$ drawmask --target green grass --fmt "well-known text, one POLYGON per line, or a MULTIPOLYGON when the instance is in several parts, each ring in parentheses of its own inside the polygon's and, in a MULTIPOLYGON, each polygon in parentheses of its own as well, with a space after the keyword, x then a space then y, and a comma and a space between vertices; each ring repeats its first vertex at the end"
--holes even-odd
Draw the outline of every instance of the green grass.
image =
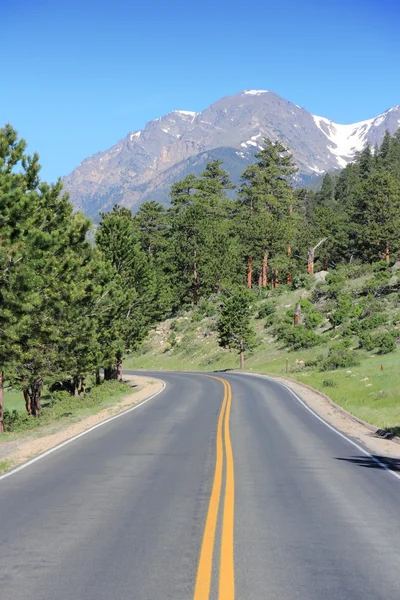
POLYGON ((2 439, 6 442, 28 432, 35 435, 43 435, 49 433, 49 428, 58 429, 67 425, 81 420, 86 417, 97 413, 102 410, 118 403, 122 398, 135 391, 129 385, 114 381, 104 382, 99 386, 94 387, 82 397, 73 397, 66 392, 51 394, 45 389, 42 398, 42 410, 40 419, 34 419, 26 414, 22 391, 5 390, 5 410, 13 413, 11 420, 8 420, 8 427, 2 439))
POLYGON ((25 410, 25 404, 23 396, 22 391, 9 389, 5 389, 4 396, 4 408, 10 410, 25 410))
MULTIPOLYGON (((284 375, 288 365, 288 376, 305 383, 325 393, 335 402, 358 417, 374 425, 400 433, 400 347, 390 354, 383 355, 357 350, 358 342, 356 337, 351 339, 352 348, 361 362, 357 367, 332 371, 319 372, 318 367, 308 368, 295 361, 316 361, 320 355, 326 355, 332 344, 337 341, 326 320, 318 331, 326 331, 322 335, 323 343, 313 348, 294 351, 289 351, 273 338, 271 329, 264 329, 264 319, 254 319, 253 324, 257 332, 258 344, 256 349, 246 357, 245 369, 255 372, 284 375)), ((198 370, 214 371, 239 368, 239 358, 236 353, 219 348, 216 331, 217 315, 203 318, 200 322, 192 320, 193 311, 189 311, 174 319, 169 319, 152 331, 139 351, 125 361, 124 367, 139 369, 198 370), (172 348, 167 338, 173 328, 178 340, 172 348)), ((271 295, 277 307, 277 313, 282 315, 295 306, 300 297, 310 297, 312 292, 303 290, 289 291, 285 290, 281 295, 271 295)), ((385 310, 391 315, 399 311, 396 295, 386 300, 385 310)), ((364 276, 357 279, 349 279, 348 289, 360 288, 365 280, 364 276)), ((254 307, 257 315, 262 300, 254 307)))

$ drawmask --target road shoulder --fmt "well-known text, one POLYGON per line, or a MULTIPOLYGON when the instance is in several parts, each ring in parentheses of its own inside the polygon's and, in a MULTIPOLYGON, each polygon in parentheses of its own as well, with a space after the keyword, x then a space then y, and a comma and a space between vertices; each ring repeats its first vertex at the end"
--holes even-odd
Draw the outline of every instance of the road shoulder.
POLYGON ((400 458, 400 445, 397 437, 396 440, 382 438, 376 433, 378 429, 371 425, 364 423, 335 404, 329 397, 322 393, 307 385, 287 377, 257 373, 257 374, 279 382, 287 386, 300 397, 309 408, 325 421, 339 431, 362 444, 366 448, 374 455, 396 459, 400 458))
POLYGON ((43 435, 39 437, 24 438, 19 441, 13 441, 10 445, 11 451, 3 454, 5 460, 2 464, 4 469, 0 469, 0 474, 8 471, 36 457, 102 423, 113 417, 120 415, 163 390, 163 381, 144 376, 132 375, 124 375, 124 380, 128 384, 127 395, 101 411, 80 420, 75 423, 63 427, 56 432, 43 435))

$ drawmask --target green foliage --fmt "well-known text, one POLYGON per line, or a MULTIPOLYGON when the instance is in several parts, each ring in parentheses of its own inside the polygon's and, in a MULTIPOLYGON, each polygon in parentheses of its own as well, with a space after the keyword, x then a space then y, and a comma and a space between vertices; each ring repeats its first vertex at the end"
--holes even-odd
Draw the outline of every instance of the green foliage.
POLYGON ((327 357, 321 361, 320 366, 320 371, 328 371, 335 370, 341 368, 353 367, 359 364, 359 361, 352 350, 341 345, 338 345, 331 348, 328 353, 327 357))
POLYGON ((325 387, 330 387, 332 388, 337 387, 337 382, 331 379, 327 379, 322 381, 322 386, 325 387))
POLYGON ((396 338, 394 334, 387 332, 383 332, 376 335, 376 347, 378 350, 378 354, 386 354, 391 352, 396 349, 396 338))
POLYGON ((294 326, 282 325, 276 328, 275 333, 278 340, 283 342, 285 346, 292 350, 297 350, 303 348, 310 348, 316 346, 322 342, 321 337, 313 331, 305 328, 303 325, 294 326))
POLYGON ((217 326, 220 346, 236 350, 241 353, 255 345, 255 333, 250 324, 250 319, 252 312, 251 303, 253 298, 250 292, 244 288, 238 288, 229 296, 225 300, 223 304, 217 326))
POLYGON ((259 319, 264 319, 267 317, 271 316, 276 312, 276 308, 275 304, 271 301, 265 301, 261 306, 257 315, 258 320, 259 319))
POLYGON ((359 335, 359 344, 360 348, 364 348, 366 351, 371 351, 377 348, 378 354, 385 354, 394 351, 396 348, 396 334, 393 332, 382 332, 374 334, 370 332, 366 331, 359 335))

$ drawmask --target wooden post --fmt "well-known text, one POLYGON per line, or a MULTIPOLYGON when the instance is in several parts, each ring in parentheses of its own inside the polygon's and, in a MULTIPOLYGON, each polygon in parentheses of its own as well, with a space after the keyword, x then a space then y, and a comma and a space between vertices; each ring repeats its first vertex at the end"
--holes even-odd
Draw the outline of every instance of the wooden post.
POLYGON ((390 250, 389 243, 387 243, 385 251, 385 259, 388 265, 389 263, 390 265, 390 250))

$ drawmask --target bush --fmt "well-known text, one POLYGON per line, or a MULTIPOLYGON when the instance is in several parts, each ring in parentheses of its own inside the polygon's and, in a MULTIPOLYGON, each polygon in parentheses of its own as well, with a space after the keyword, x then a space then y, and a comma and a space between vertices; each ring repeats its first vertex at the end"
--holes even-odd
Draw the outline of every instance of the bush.
POLYGON ((311 277, 307 274, 303 273, 299 273, 295 275, 294 276, 292 280, 292 284, 291 288, 295 290, 303 288, 308 290, 311 288, 313 281, 311 277))
POLYGON ((12 432, 19 431, 32 428, 37 426, 38 421, 26 414, 15 409, 11 411, 7 409, 4 409, 4 432, 12 432))
POLYGON ((338 387, 338 383, 331 379, 327 379, 322 382, 322 386, 327 387, 338 387))
POLYGON ((316 346, 321 343, 321 338, 314 331, 307 329, 302 325, 295 326, 288 326, 284 325, 276 329, 275 334, 278 340, 283 342, 287 347, 293 350, 304 348, 310 348, 316 346))
POLYGON ((171 348, 173 348, 177 343, 177 337, 175 331, 171 330, 167 338, 167 342, 169 343, 171 348))
POLYGON ((384 354, 392 352, 396 349, 396 339, 394 334, 388 332, 385 332, 377 334, 376 339, 376 344, 375 346, 378 350, 378 354, 384 354))
POLYGON ((327 357, 322 361, 320 367, 320 371, 326 371, 335 370, 341 368, 351 367, 355 366, 359 364, 359 362, 355 356, 353 351, 341 345, 330 348, 327 357))
POLYGON ((368 351, 372 351, 375 347, 375 336, 369 332, 365 332, 360 334, 359 339, 359 347, 364 349, 368 351))
POLYGON ((259 310, 258 314, 256 318, 259 319, 263 319, 269 316, 274 314, 276 312, 276 308, 275 305, 270 301, 268 301, 263 303, 259 310))
POLYGON ((203 320, 204 316, 199 312, 194 312, 191 317, 191 322, 194 323, 200 322, 203 320))
POLYGON ((315 310, 306 314, 305 319, 305 326, 309 329, 314 329, 320 325, 323 321, 323 317, 316 311, 315 310))
POLYGON ((187 322, 183 320, 180 321, 176 320, 177 321, 173 321, 170 326, 170 329, 178 333, 184 331, 187 327, 187 322))
POLYGON ((204 317, 211 317, 215 315, 217 311, 216 305, 206 300, 201 300, 198 305, 198 312, 204 317))
POLYGON ((342 292, 346 282, 346 276, 338 272, 333 272, 328 274, 325 281, 328 287, 328 292, 330 297, 337 298, 341 292, 342 292))

